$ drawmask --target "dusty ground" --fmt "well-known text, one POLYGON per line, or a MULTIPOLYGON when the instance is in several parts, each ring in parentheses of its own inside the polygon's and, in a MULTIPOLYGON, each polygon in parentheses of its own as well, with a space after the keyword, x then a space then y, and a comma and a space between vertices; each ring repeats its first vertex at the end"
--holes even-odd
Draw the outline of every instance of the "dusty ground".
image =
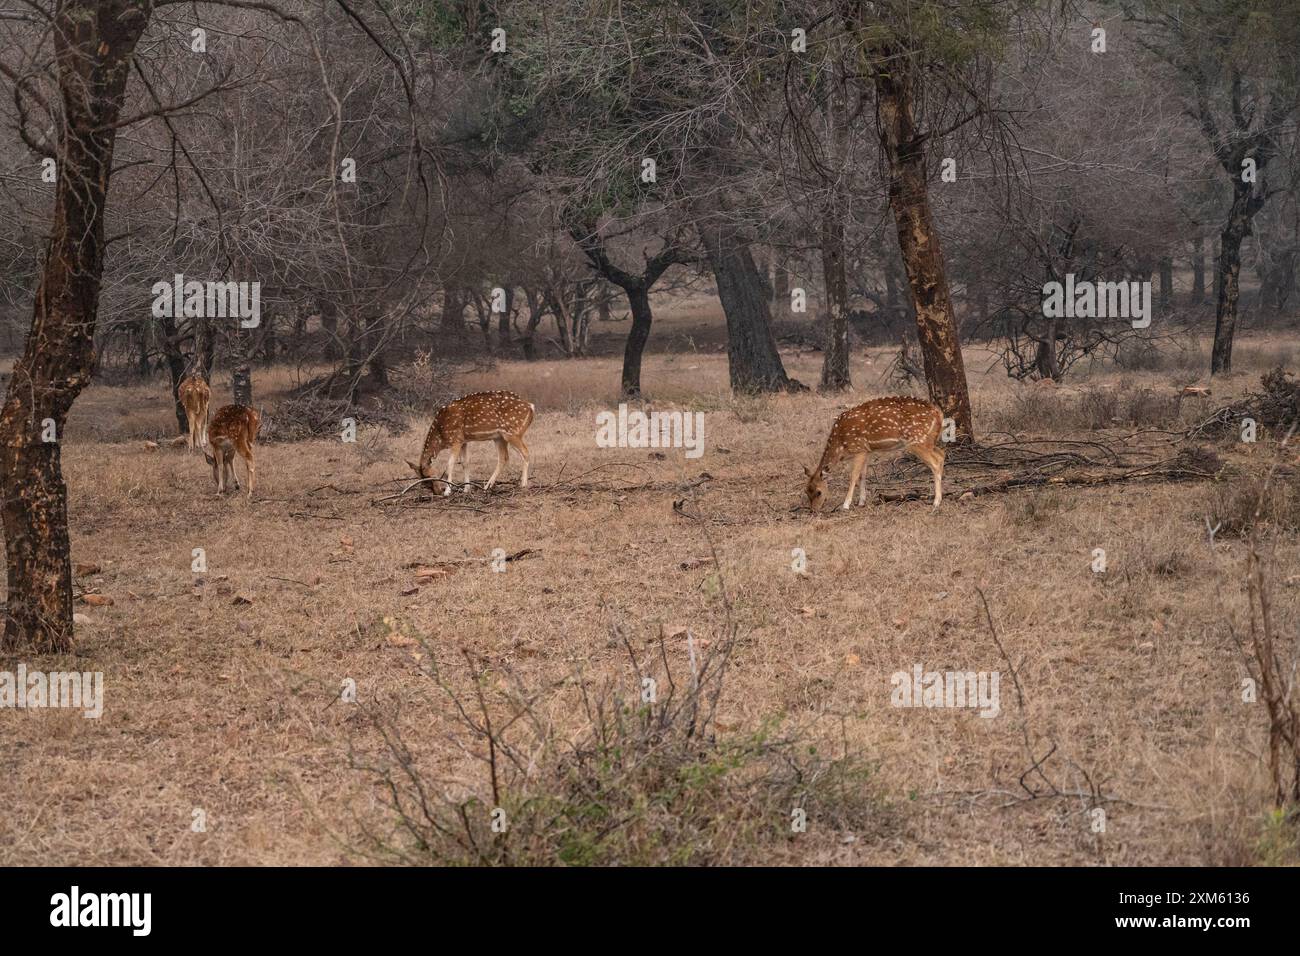
MULTIPOLYGON (((375 746, 356 709, 376 699, 401 703, 401 724, 418 760, 471 783, 469 766, 445 736, 451 715, 402 634, 422 634, 447 662, 465 647, 546 687, 581 668, 594 680, 631 680, 626 653, 611 637, 612 621, 643 642, 686 625, 706 640, 723 626, 718 580, 699 524, 673 513, 674 499, 706 517, 741 634, 721 713, 724 726, 746 727, 778 714, 805 724, 831 748, 851 748, 875 763, 884 824, 856 841, 812 824, 781 859, 882 864, 1245 864, 1293 861, 1295 849, 1268 821, 1263 707, 1240 701, 1244 665, 1227 628, 1246 624, 1242 543, 1208 543, 1204 523, 1213 492, 1208 484, 1135 484, 1025 491, 960 500, 965 479, 954 468, 938 515, 922 503, 880 504, 814 518, 796 511, 802 480, 839 408, 881 393, 886 353, 854 355, 855 395, 733 399, 727 390, 725 355, 709 352, 648 356, 643 381, 652 398, 705 411, 705 457, 595 447, 595 412, 615 406, 616 360, 513 362, 463 376, 462 388, 510 387, 535 402, 533 489, 517 489, 518 460, 496 493, 375 504, 400 489, 428 422, 418 415, 400 437, 364 429, 356 445, 327 440, 260 447, 257 496, 217 498, 202 460, 177 449, 146 450, 143 439, 171 435, 166 387, 91 388, 77 404, 64 448, 76 561, 102 567, 77 585, 113 597, 112 607, 84 607, 75 659, 21 657, 29 668, 103 670, 106 714, 98 721, 63 712, 0 711, 0 864, 307 864, 359 862, 358 827, 386 825, 377 789, 347 766, 346 746, 375 746), (1002 715, 890 707, 890 674, 923 668, 1002 672, 1002 715), (1023 717, 1041 754, 1057 744, 1043 771, 1068 795, 1023 801, 1023 717), (1022 714, 975 588, 982 588, 1027 697, 1022 714), (454 573, 419 584, 408 564, 470 558, 454 573), (532 552, 496 574, 487 560, 496 548, 532 552), (1104 798, 1106 832, 1092 830, 1093 791, 1104 798), (337 702, 345 679, 356 680, 360 705, 337 702), (807 552, 808 575, 792 573, 793 548, 807 552), (208 573, 192 572, 192 548, 205 549, 208 573), (1106 574, 1090 570, 1096 547, 1107 550, 1106 574), (195 809, 205 811, 207 832, 192 831, 195 809)), ((1058 392, 1010 383, 984 352, 968 352, 978 429, 1062 437, 1085 387, 1152 388, 1162 395, 1198 378, 1200 365, 1134 373, 1100 369, 1058 392)), ((1294 357, 1274 340, 1243 338, 1234 377, 1215 384, 1215 399, 1178 410, 1182 422, 1258 381, 1261 370, 1294 357)), ((1293 635, 1300 617, 1299 546, 1293 536, 1278 547, 1274 611, 1293 635)), ((1271 449, 1222 443, 1217 450, 1244 471, 1259 471, 1271 449)), ((791 373, 815 384, 820 355, 786 355, 791 373)), ((291 377, 277 371, 256 381, 269 410, 291 377)), ((919 465, 889 479, 892 487, 923 487, 929 479, 919 465)), ((473 477, 486 478, 492 450, 474 447, 473 477)), ((224 375, 214 386, 214 407, 230 393, 224 375)), ((1105 435, 1135 431, 1122 421, 1105 435)), ((684 660, 684 640, 667 645, 684 660)))

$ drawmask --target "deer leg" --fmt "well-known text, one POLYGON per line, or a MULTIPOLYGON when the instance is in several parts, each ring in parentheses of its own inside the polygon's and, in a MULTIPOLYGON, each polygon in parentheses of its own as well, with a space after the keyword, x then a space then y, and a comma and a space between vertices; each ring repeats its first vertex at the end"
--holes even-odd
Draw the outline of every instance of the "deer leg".
POLYGON ((219 497, 224 494, 225 486, 225 468, 223 454, 221 448, 214 448, 213 451, 215 462, 214 470, 217 476, 218 494, 219 497))
POLYGON ((853 459, 851 476, 846 497, 841 507, 843 511, 850 509, 855 488, 859 482, 867 456, 864 451, 853 459))
POLYGON ((523 460, 523 465, 520 485, 523 489, 528 487, 529 464, 529 451, 521 436, 511 438, 507 439, 510 445, 514 447, 520 454, 523 460))
POLYGON ((255 476, 255 467, 253 451, 251 445, 242 450, 245 461, 248 480, 248 498, 251 500, 254 488, 255 476))
POLYGON ((935 449, 919 446, 915 446, 909 449, 914 455, 922 460, 930 469, 934 479, 935 495, 932 509, 938 510, 942 497, 942 481, 943 459, 935 449))
POLYGON ((493 486, 499 475, 502 469, 508 463, 508 444, 503 438, 498 437, 494 439, 498 454, 498 462, 496 468, 486 483, 485 490, 490 490, 493 486))
POLYGON ((450 448, 448 464, 444 482, 445 486, 443 496, 448 498, 452 493, 452 482, 454 475, 454 470, 457 460, 458 453, 461 447, 454 445, 450 448))

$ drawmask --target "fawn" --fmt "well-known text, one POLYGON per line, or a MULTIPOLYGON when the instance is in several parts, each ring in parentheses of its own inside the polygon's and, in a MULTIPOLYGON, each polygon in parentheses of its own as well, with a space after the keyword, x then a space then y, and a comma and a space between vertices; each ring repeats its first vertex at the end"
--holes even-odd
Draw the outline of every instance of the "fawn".
POLYGON ((237 491, 240 487, 233 464, 235 453, 245 460, 248 479, 248 498, 252 497, 255 475, 253 448, 260 425, 260 414, 248 406, 232 404, 222 407, 212 419, 207 433, 212 454, 205 453, 205 458, 213 470, 213 475, 218 487, 218 497, 224 493, 227 476, 237 491))
POLYGON ((868 453, 904 449, 927 464, 934 475, 935 494, 933 507, 938 510, 942 497, 942 479, 945 451, 935 444, 942 430, 943 418, 941 410, 931 403, 911 397, 887 397, 869 401, 843 412, 834 422, 821 459, 815 471, 804 470, 808 478, 806 493, 811 509, 819 512, 826 496, 826 482, 831 466, 847 455, 853 455, 852 473, 847 495, 841 507, 846 510, 850 508, 854 487, 860 480, 859 505, 866 504, 866 480, 862 472, 868 453))
MULTIPOLYGON (((443 448, 451 449, 444 478, 443 496, 450 496, 454 469, 468 442, 493 440, 498 450, 498 465, 485 485, 485 490, 490 490, 509 458, 508 446, 513 446, 523 460, 520 487, 528 488, 529 451, 522 437, 534 419, 535 407, 510 391, 492 391, 467 395, 439 409, 436 413, 422 448, 419 464, 407 462, 422 479, 435 478, 431 465, 443 448)), ((470 481, 467 461, 463 466, 466 490, 470 481)))
POLYGON ((181 380, 177 388, 177 395, 184 409, 189 426, 188 447, 191 452, 207 444, 208 415, 211 391, 208 384, 200 374, 190 373, 181 380))

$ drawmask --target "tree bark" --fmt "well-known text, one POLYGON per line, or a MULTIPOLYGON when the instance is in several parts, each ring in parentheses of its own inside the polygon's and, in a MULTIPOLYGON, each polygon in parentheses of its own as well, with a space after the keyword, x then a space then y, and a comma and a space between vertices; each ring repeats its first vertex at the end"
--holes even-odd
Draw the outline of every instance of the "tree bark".
POLYGON ((62 113, 57 126, 57 182, 53 220, 31 325, 22 357, 15 363, 0 422, 0 491, 7 560, 7 601, 3 644, 8 650, 28 647, 40 652, 68 652, 73 644, 72 582, 66 487, 61 471, 61 443, 69 409, 90 378, 104 253, 104 225, 116 134, 132 53, 150 17, 149 0, 65 0, 55 8, 52 30, 62 113), (44 440, 52 423, 56 440, 44 440))
MULTIPOLYGON (((177 392, 179 384, 187 369, 187 363, 180 347, 180 339, 175 319, 169 316, 164 316, 159 319, 170 380, 171 390, 178 427, 178 434, 188 434, 188 419, 177 392)), ((197 353, 191 363, 197 367, 199 357, 197 353)))
POLYGON ((569 232, 596 272, 604 279, 620 287, 627 296, 632 317, 632 324, 626 341, 621 379, 621 391, 624 396, 635 397, 641 394, 641 369, 643 352, 649 337, 652 321, 649 293, 653 286, 668 268, 679 261, 679 253, 674 241, 666 240, 658 253, 647 261, 641 275, 630 273, 618 267, 609 257, 594 224, 577 224, 572 225, 569 232))
POLYGON ((728 355, 731 388, 741 394, 798 390, 805 387, 786 375, 771 327, 770 302, 753 260, 749 245, 731 224, 725 222, 725 213, 715 212, 698 223, 699 234, 714 274, 728 329, 728 355))
POLYGON ((1251 232, 1251 195, 1248 186, 1245 190, 1236 189, 1228 221, 1220 236, 1220 252, 1218 266, 1218 295, 1211 375, 1231 372, 1231 355, 1237 320, 1240 289, 1241 244, 1251 232))
POLYGON ((1193 247, 1192 265, 1193 273, 1193 285, 1191 295, 1191 303, 1198 306, 1205 301, 1205 268, 1204 241, 1202 237, 1198 237, 1194 240, 1193 247))
POLYGON ((917 327, 930 399, 955 423, 958 442, 973 441, 972 415, 962 353, 938 235, 929 202, 923 139, 918 133, 914 119, 912 67, 905 56, 883 51, 874 77, 877 94, 880 138, 886 155, 889 177, 889 203, 895 219, 902 255, 914 301, 917 327))
POLYGON ((833 201, 831 207, 824 211, 822 223, 822 240, 821 245, 823 273, 827 302, 827 337, 819 390, 826 392, 842 391, 850 388, 848 302, 844 242, 844 225, 841 213, 833 201))
POLYGON ((648 290, 643 287, 635 287, 627 290, 632 319, 632 325, 626 340, 621 382, 622 395, 629 397, 641 395, 641 383, 640 379, 643 353, 649 337, 652 321, 652 316, 648 290))

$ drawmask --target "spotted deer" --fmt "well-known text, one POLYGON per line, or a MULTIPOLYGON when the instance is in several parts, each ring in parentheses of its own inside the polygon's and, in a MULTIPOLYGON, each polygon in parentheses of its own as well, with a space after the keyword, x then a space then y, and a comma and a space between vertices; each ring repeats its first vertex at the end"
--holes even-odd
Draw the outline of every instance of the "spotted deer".
POLYGON ((868 401, 842 413, 833 425, 820 461, 815 471, 804 470, 808 480, 805 491, 812 511, 819 511, 827 494, 826 480, 831 467, 846 456, 853 456, 852 472, 847 494, 841 508, 850 509, 854 487, 860 480, 859 505, 865 504, 867 483, 862 471, 868 455, 875 452, 906 450, 928 465, 933 475, 935 492, 933 507, 938 508, 942 498, 942 479, 945 451, 936 445, 943 426, 943 415, 938 407, 926 401, 909 397, 887 397, 868 401))
POLYGON ((208 438, 212 454, 205 453, 205 458, 213 470, 213 477, 217 484, 219 496, 224 494, 227 480, 232 482, 237 491, 240 487, 233 463, 236 453, 245 460, 248 482, 248 496, 251 500, 254 487, 255 471, 253 448, 260 425, 260 414, 248 406, 234 404, 221 407, 213 417, 208 428, 208 438))
POLYGON ((185 411, 189 429, 188 446, 191 452, 206 445, 208 441, 207 435, 210 395, 210 387, 200 374, 188 374, 180 382, 177 388, 177 395, 185 411))
MULTIPOLYGON (((441 408, 436 412, 423 446, 418 464, 408 461, 418 476, 424 479, 436 478, 431 463, 445 447, 451 450, 443 478, 445 487, 442 496, 450 496, 456 462, 463 459, 466 443, 474 441, 495 441, 498 453, 498 464, 484 488, 491 489, 509 458, 509 447, 513 446, 523 460, 520 487, 528 488, 529 450, 522 437, 534 419, 535 407, 510 391, 494 391, 469 394, 441 408)), ((465 488, 469 487, 468 463, 463 464, 465 488)))

